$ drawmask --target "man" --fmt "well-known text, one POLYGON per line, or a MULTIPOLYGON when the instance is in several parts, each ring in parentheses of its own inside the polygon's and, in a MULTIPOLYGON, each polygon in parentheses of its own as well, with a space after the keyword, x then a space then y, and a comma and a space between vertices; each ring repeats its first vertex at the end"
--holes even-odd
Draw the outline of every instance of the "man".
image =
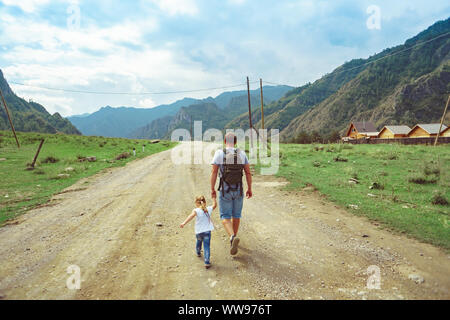
POLYGON ((219 198, 220 217, 223 225, 230 238, 231 247, 230 254, 235 255, 238 251, 238 245, 240 240, 237 236, 242 212, 243 202, 242 170, 245 172, 247 187, 246 195, 249 200, 252 196, 252 178, 248 159, 245 153, 241 150, 235 148, 237 141, 237 137, 232 133, 228 133, 225 137, 225 149, 216 151, 212 162, 211 185, 211 195, 213 199, 217 197, 215 187, 218 173, 220 172, 220 185, 219 189, 220 193, 219 198))

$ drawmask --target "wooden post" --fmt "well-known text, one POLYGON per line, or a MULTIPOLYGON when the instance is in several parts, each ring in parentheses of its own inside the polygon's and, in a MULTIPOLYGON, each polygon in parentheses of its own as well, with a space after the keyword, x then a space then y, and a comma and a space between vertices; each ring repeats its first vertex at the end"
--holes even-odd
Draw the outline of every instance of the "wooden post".
POLYGON ((264 109, 263 94, 262 79, 260 79, 260 83, 261 99, 261 109, 262 129, 264 130, 265 126, 264 128, 264 109))
POLYGON ((248 98, 249 116, 249 123, 251 135, 250 138, 251 142, 251 146, 253 149, 253 127, 252 123, 251 106, 250 89, 249 83, 249 79, 247 76, 247 84, 248 98))
POLYGON ((38 148, 37 152, 31 165, 31 168, 34 168, 36 162, 41 149, 44 142, 44 139, 42 139, 38 148))
POLYGON ((2 92, 0 88, 0 95, 6 111, 10 124, 12 130, 15 137, 16 142, 19 149, 20 149, 20 146, 19 141, 16 134, 15 129, 12 122, 7 105, 2 92))
POLYGON ((444 119, 445 119, 445 117, 448 107, 450 100, 450 95, 449 95, 444 111, 440 124, 439 132, 438 133, 435 140, 434 146, 436 146, 438 141, 438 139, 440 135, 444 119))

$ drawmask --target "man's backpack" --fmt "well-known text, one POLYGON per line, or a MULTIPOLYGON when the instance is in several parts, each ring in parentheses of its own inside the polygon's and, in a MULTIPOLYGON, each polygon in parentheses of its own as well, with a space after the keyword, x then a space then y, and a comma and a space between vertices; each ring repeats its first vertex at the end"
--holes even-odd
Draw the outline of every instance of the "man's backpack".
POLYGON ((243 195, 242 180, 244 167, 239 158, 240 149, 235 149, 234 152, 227 152, 225 148, 223 151, 224 155, 223 162, 223 173, 221 174, 219 190, 223 191, 222 192, 222 196, 226 192, 233 191, 237 191, 240 187, 241 196, 243 195), (226 182, 228 186, 228 190, 225 190, 224 186, 224 182, 226 182))

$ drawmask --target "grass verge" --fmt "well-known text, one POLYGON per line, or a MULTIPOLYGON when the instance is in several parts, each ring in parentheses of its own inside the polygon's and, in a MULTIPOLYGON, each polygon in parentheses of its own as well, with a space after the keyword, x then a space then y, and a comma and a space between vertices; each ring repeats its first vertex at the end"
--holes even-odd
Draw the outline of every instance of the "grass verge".
POLYGON ((307 145, 281 144, 280 149, 280 167, 277 175, 285 178, 292 183, 286 189, 297 190, 312 185, 330 200, 346 208, 353 213, 381 223, 385 227, 446 249, 450 250, 450 230, 449 226, 450 210, 448 203, 450 199, 450 145, 444 145, 436 147, 420 145, 407 146, 403 145, 307 145))
POLYGON ((90 176, 106 168, 123 166, 130 161, 148 156, 152 154, 166 150, 176 145, 176 143, 164 141, 154 144, 147 140, 134 140, 117 138, 92 137, 71 135, 32 133, 17 133, 22 148, 18 149, 11 132, 5 131, 0 131, 0 225, 6 221, 12 219, 25 212, 47 202, 52 196, 73 184, 82 178, 90 176), (26 170, 28 164, 32 162, 41 139, 46 139, 43 146, 34 170, 26 170), (95 157, 96 161, 91 162, 89 157, 95 157), (136 156, 133 155, 133 148, 136 148, 136 156))

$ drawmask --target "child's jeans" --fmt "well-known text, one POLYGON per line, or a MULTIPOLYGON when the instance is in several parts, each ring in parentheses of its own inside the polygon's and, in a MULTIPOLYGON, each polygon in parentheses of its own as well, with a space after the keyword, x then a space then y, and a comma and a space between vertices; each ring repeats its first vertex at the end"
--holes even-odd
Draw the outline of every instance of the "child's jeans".
POLYGON ((205 232, 197 234, 196 235, 197 240, 196 247, 196 251, 198 255, 200 254, 202 246, 202 242, 203 243, 204 251, 204 256, 205 264, 210 264, 210 249, 211 231, 207 232, 205 232))

